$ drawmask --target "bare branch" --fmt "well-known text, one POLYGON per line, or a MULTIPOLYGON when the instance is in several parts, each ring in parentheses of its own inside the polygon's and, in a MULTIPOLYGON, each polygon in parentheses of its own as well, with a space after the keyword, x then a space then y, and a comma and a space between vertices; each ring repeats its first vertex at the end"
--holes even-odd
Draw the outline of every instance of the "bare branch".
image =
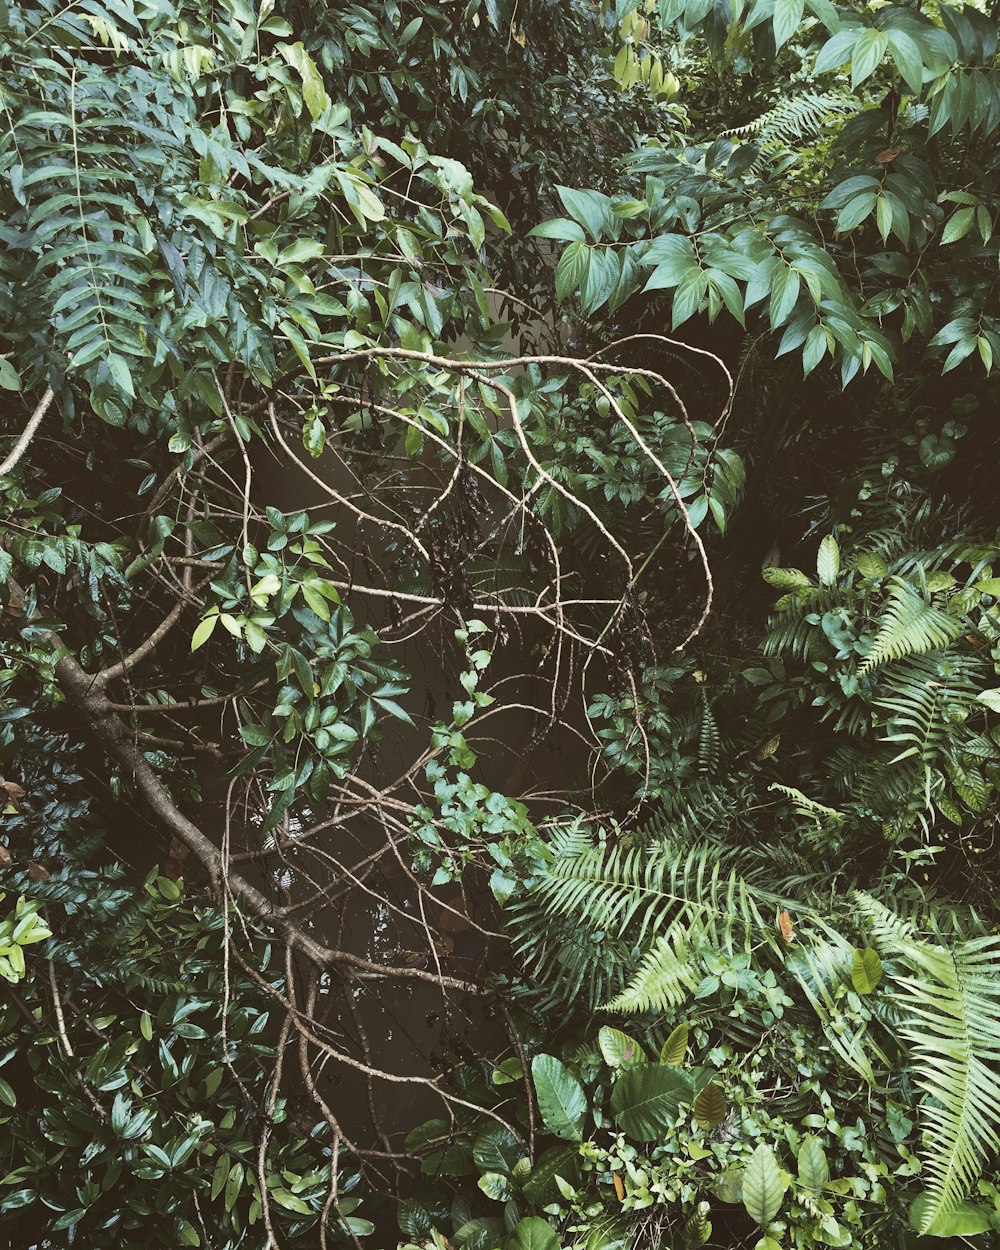
POLYGON ((0 477, 8 474, 16 466, 27 450, 32 441, 54 398, 54 392, 52 387, 48 387, 43 394, 15 446, 0 465, 0 477))

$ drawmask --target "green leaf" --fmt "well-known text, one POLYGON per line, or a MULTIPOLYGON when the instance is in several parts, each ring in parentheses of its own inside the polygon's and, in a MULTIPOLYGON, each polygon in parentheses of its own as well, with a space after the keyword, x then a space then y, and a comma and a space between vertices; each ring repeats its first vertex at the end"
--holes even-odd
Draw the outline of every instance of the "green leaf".
POLYGON ((21 388, 21 382, 20 377, 16 369, 12 366, 8 360, 0 358, 0 388, 11 391, 19 391, 21 388))
POLYGON ((573 242, 564 249, 557 266, 555 280, 556 299, 561 302, 570 294, 578 289, 588 268, 589 262, 589 249, 585 243, 573 242))
POLYGON ((922 89, 924 68, 920 49, 916 41, 904 31, 897 29, 890 29, 886 33, 890 54, 905 82, 915 96, 919 96, 922 89))
POLYGON ((316 259, 324 255, 325 249, 323 244, 319 239, 300 238, 282 250, 278 257, 276 262, 278 266, 299 265, 311 259, 316 259))
POLYGON ((16 1093, 9 1083, 0 1078, 0 1103, 8 1107, 14 1108, 17 1102, 16 1093))
POLYGON ((853 950, 851 975, 852 983, 857 993, 864 995, 874 992, 882 980, 883 972, 882 962, 877 952, 873 949, 867 948, 863 952, 857 949, 853 950))
POLYGON ((792 36, 802 22, 804 10, 804 0, 775 0, 773 16, 773 30, 776 49, 780 49, 792 36))
POLYGON ((877 29, 868 29, 856 40, 851 59, 851 78, 852 88, 855 88, 873 74, 884 58, 888 45, 888 37, 877 29))
POLYGON ((707 274, 695 264, 689 270, 677 287, 673 301, 671 323, 672 329, 676 329, 698 312, 708 290, 709 280, 707 274))
POLYGON ((231 1169, 225 1190, 224 1205, 227 1212, 232 1211, 240 1192, 244 1177, 244 1168, 241 1162, 236 1162, 231 1169))
POLYGON ((131 397, 135 398, 135 392, 130 370, 127 362, 124 357, 116 353, 112 352, 107 355, 106 361, 113 380, 120 390, 131 397))
POLYGON ((694 1095, 694 1084, 690 1075, 678 1067, 664 1064, 647 1064, 626 1071, 617 1080, 612 1094, 611 1103, 617 1125, 632 1139, 639 1142, 650 1142, 658 1139, 675 1123, 682 1106, 692 1102, 694 1095))
POLYGON ((976 1236, 990 1230, 991 1222, 986 1210, 969 1201, 964 1201, 947 1211, 939 1213, 928 1228, 925 1224, 930 1195, 925 1193, 919 1195, 910 1205, 908 1216, 910 1226, 923 1235, 943 1238, 976 1236))
POLYGON ((219 616, 217 612, 212 615, 205 617, 200 621, 193 634, 191 644, 191 650, 194 651, 200 648, 211 636, 219 620, 219 616))
POLYGON ((695 1096, 693 1107, 694 1116, 698 1123, 707 1129, 713 1129, 723 1122, 727 1114, 728 1106, 724 1091, 715 1081, 709 1081, 695 1096))
POLYGON ((494 1123, 486 1126, 478 1135, 473 1146, 473 1158, 477 1166, 487 1172, 495 1172, 509 1174, 524 1152, 514 1135, 506 1127, 494 1123))
POLYGON ((830 1172, 827 1157, 821 1141, 815 1135, 808 1135, 803 1140, 799 1148, 797 1160, 799 1184, 814 1195, 818 1195, 830 1177, 830 1172))
POLYGON ((152 1041, 153 1031, 152 1020, 149 1012, 144 1010, 140 1016, 140 1030, 143 1037, 146 1041, 152 1041))
POLYGON ((178 1227, 177 1238, 180 1245, 187 1246, 197 1247, 201 1245, 201 1238, 196 1228, 185 1219, 180 1218, 178 1222, 178 1227))
POLYGON ((560 1240, 556 1233, 546 1221, 538 1217, 528 1217, 519 1221, 512 1239, 508 1242, 509 1250, 560 1250, 560 1240))
POLYGON ((577 222, 564 218, 558 218, 543 222, 528 231, 528 237, 546 238, 569 242, 573 241, 585 242, 586 237, 582 228, 577 222))
POLYGON ((840 550, 836 538, 832 535, 826 535, 820 543, 817 560, 817 573, 821 584, 831 586, 835 584, 840 570, 840 550))
POLYGON ((580 1163, 577 1148, 569 1146, 551 1147, 543 1153, 528 1177, 523 1183, 522 1190, 526 1199, 538 1207, 556 1198, 559 1192, 554 1177, 559 1176, 574 1183, 580 1176, 580 1163))
POLYGON ((609 1026, 605 1026, 600 1029, 598 1036, 598 1044, 606 1063, 613 1068, 627 1068, 646 1062, 646 1055, 637 1041, 618 1029, 609 1026))
POLYGON ((557 1136, 570 1140, 582 1140, 584 1122, 588 1107, 585 1091, 579 1081, 557 1057, 540 1053, 532 1059, 531 1067, 539 1111, 547 1128, 557 1136))
POLYGON ((655 267, 645 286, 644 291, 676 287, 692 269, 700 269, 691 239, 681 235, 664 235, 656 238, 642 257, 642 263, 646 265, 653 264, 655 267))
POLYGON ((957 210, 947 222, 942 232, 941 239, 941 245, 948 245, 961 239, 969 233, 974 221, 975 209, 970 207, 965 207, 957 210))
POLYGON ((742 1189, 743 1169, 734 1166, 726 1169, 712 1187, 712 1192, 723 1202, 729 1204, 739 1204, 742 1197, 742 1189))
POLYGON ((791 315, 798 300, 801 287, 800 276, 795 270, 786 266, 781 266, 775 274, 772 282, 769 309, 769 317, 772 328, 776 328, 784 323, 791 315))
POLYGON ((570 217, 585 228, 594 242, 598 242, 606 228, 612 233, 617 232, 617 224, 610 211, 610 200, 600 192, 584 189, 578 190, 556 185, 556 191, 570 217))
POLYGON ((808 576, 800 570, 789 568, 781 568, 769 566, 762 569, 762 577, 770 585, 780 590, 787 591, 799 588, 810 588, 813 584, 808 576))
POLYGON ((496 1201, 507 1202, 513 1195, 514 1191, 509 1177, 499 1172, 487 1171, 479 1177, 477 1184, 479 1189, 489 1198, 496 1201))
POLYGON ((232 1161, 228 1154, 223 1153, 219 1156, 214 1170, 210 1196, 213 1203, 217 1200, 225 1187, 232 1161))
POLYGON ((687 1021, 683 1021, 674 1028, 662 1047, 660 1057, 661 1062, 670 1065, 679 1065, 683 1063, 688 1044, 689 1032, 689 1025, 687 1021))
POLYGON ((766 1227, 779 1211, 787 1185, 787 1177, 780 1167, 770 1146, 762 1143, 756 1148, 743 1173, 742 1190, 743 1204, 750 1217, 762 1227, 766 1227))
POLYGON ((864 191, 851 199, 844 207, 839 214, 836 226, 838 232, 847 232, 854 228, 868 217, 877 204, 878 196, 874 191, 864 191))

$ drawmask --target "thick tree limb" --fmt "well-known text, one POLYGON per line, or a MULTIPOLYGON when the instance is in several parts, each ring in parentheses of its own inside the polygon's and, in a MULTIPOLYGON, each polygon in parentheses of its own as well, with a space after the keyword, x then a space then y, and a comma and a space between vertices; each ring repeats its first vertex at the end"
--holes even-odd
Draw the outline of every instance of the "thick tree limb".
POLYGON ((50 633, 49 638, 62 655, 56 666, 56 678, 72 703, 78 709, 107 753, 122 766, 158 824, 186 845, 205 868, 216 892, 226 890, 260 921, 275 930, 290 948, 318 968, 347 967, 360 979, 407 979, 424 981, 444 989, 480 994, 488 992, 474 983, 412 967, 384 965, 319 943, 288 915, 276 910, 267 896, 240 874, 227 869, 221 850, 209 837, 181 812, 136 745, 133 733, 110 709, 100 690, 95 690, 93 675, 86 673, 57 636, 50 633))

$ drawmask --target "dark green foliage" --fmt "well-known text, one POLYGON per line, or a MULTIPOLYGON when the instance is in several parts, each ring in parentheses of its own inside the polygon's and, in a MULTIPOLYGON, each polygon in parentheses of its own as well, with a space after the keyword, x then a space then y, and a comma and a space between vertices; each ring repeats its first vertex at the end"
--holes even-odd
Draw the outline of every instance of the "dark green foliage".
MULTIPOLYGON (((183 883, 152 873, 142 887, 128 883, 120 867, 92 868, 106 858, 96 811, 76 775, 76 799, 67 804, 66 769, 49 772, 48 760, 59 739, 44 733, 16 741, 29 791, 5 815, 10 887, 30 894, 55 933, 45 948, 29 947, 29 967, 2 1007, 4 1136, 0 1223, 11 1246, 43 1238, 52 1246, 130 1247, 264 1244, 260 1199, 261 1167, 267 1185, 269 1216, 289 1244, 314 1244, 330 1180, 329 1132, 321 1120, 300 1117, 289 1103, 289 1089, 273 1086, 271 1071, 279 1030, 267 986, 282 990, 284 974, 263 942, 251 953, 251 970, 221 957, 228 922, 220 911, 184 896, 183 883), (72 831, 90 826, 92 837, 75 842, 72 831), (262 1164, 258 1145, 263 1124, 268 1140, 262 1164)), ((358 1233, 372 1226, 354 1211, 358 1195, 342 1200, 341 1211, 358 1233)), ((329 1232, 337 1243, 350 1238, 347 1229, 328 1216, 329 1232)), ((357 1186, 357 1174, 341 1177, 345 1196, 357 1186)))
POLYGON ((1000 126, 996 15, 973 5, 741 0, 482 0, 321 6, 16 0, 0 7, 0 387, 3 391, 0 722, 2 1020, 0 1235, 14 1247, 389 1245, 388 1208, 410 1250, 655 1250, 668 1246, 914 1250, 928 1238, 989 1248, 1000 1238, 1000 952, 993 839, 1000 808, 1000 546, 996 532, 997 136, 1000 126), (423 1055, 410 1021, 372 1046, 367 1013, 398 997, 439 1040, 423 1055), (339 1122, 341 1069, 364 1090, 372 1128, 352 1141, 339 1122), (384 1081, 393 1115, 410 1116, 402 1091, 442 1100, 430 1121, 381 1123, 384 1081), (485 1042, 459 1021, 466 1000, 499 1022, 485 1042))

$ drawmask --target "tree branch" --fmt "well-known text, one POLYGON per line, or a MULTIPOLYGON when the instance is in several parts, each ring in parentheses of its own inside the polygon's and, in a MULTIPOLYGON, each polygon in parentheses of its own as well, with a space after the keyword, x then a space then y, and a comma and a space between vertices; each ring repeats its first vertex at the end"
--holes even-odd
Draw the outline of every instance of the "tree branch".
POLYGON ((6 475, 17 465, 29 446, 54 399, 54 392, 52 387, 48 387, 42 396, 19 439, 12 450, 0 465, 0 476, 6 475))

